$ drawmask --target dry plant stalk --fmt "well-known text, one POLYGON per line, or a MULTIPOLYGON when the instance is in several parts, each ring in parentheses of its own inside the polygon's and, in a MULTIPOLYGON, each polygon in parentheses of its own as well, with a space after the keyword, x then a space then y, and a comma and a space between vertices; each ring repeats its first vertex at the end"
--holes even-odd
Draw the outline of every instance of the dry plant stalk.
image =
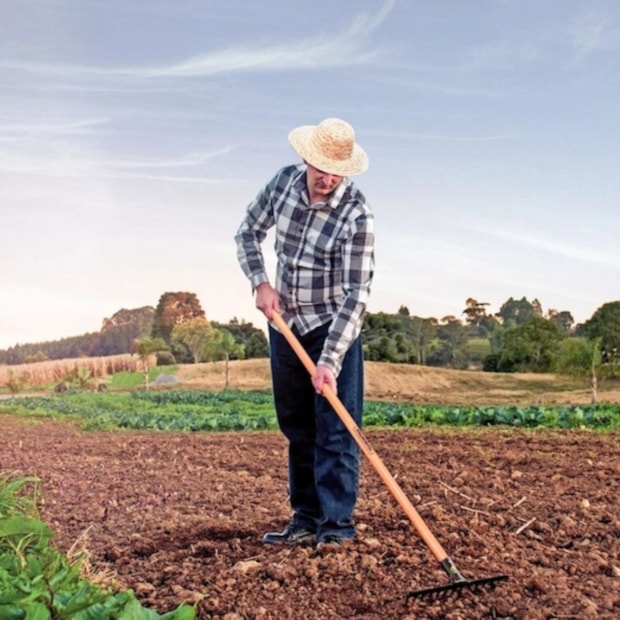
POLYGON ((119 355, 91 358, 84 358, 57 360, 52 360, 22 364, 11 366, 0 366, 0 385, 6 385, 10 372, 15 374, 23 386, 35 387, 48 384, 57 383, 63 380, 71 373, 78 372, 82 367, 90 370, 91 376, 95 379, 109 376, 118 372, 139 370, 139 358, 130 354, 120 354, 119 355))
POLYGON ((532 524, 536 519, 536 517, 533 517, 515 531, 515 535, 519 535, 520 534, 532 524))
POLYGON ((66 554, 67 558, 72 565, 80 564, 80 573, 84 579, 104 587, 110 588, 117 591, 124 589, 118 581, 116 572, 107 569, 98 571, 94 570, 90 561, 91 554, 88 548, 89 537, 89 533, 93 526, 91 525, 84 530, 71 546, 66 554))

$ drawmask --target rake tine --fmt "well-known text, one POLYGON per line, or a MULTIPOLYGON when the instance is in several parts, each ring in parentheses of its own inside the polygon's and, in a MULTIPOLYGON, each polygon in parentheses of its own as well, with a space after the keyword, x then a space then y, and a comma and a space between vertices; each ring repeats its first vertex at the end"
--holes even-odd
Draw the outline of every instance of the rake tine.
POLYGON ((483 578, 472 580, 463 579, 446 585, 428 588, 410 592, 406 596, 407 601, 412 598, 430 598, 434 600, 450 597, 452 595, 459 595, 464 590, 470 590, 476 593, 486 589, 493 589, 500 582, 508 579, 508 575, 498 575, 491 577, 483 578))

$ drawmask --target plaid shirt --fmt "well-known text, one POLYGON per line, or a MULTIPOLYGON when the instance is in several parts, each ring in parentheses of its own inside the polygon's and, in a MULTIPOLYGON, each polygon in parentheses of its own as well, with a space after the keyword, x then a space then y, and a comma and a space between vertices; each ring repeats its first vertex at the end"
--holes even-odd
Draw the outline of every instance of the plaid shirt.
POLYGON ((343 358, 351 343, 360 334, 374 270, 374 219, 364 195, 345 177, 326 202, 310 205, 306 182, 306 165, 286 167, 279 171, 248 207, 246 216, 235 237, 239 262, 253 289, 269 280, 265 268, 261 245, 269 229, 275 225, 275 247, 277 258, 276 289, 281 298, 283 319, 290 325, 294 324, 302 335, 327 323, 331 326, 318 363, 330 368, 337 377, 341 368, 343 358))

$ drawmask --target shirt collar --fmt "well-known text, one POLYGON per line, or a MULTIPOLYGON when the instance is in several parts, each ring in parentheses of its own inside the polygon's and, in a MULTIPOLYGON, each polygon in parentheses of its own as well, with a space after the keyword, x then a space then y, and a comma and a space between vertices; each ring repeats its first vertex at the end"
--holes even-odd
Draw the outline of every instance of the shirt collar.
MULTIPOLYGON (((346 191, 351 184, 351 182, 348 177, 343 177, 339 184, 332 193, 327 201, 313 204, 311 208, 315 209, 319 209, 325 206, 331 209, 335 209, 340 203, 346 191)), ((303 164, 298 166, 299 174, 295 182, 295 184, 306 205, 309 205, 309 198, 306 181, 306 168, 303 164)))

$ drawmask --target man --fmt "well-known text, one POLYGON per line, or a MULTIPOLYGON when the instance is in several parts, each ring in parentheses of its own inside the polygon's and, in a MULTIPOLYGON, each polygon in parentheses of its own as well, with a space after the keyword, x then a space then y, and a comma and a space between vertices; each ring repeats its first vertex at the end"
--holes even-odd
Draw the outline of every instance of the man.
POLYGON ((289 441, 289 489, 292 518, 284 531, 264 534, 263 544, 290 544, 316 542, 317 546, 338 545, 355 536, 353 517, 359 486, 359 447, 322 394, 323 386, 328 385, 334 390, 357 424, 361 426, 363 402, 363 357, 360 333, 374 270, 374 218, 364 196, 348 178, 367 170, 368 156, 356 142, 353 128, 341 119, 329 118, 314 126, 300 126, 289 133, 289 142, 304 162, 281 169, 252 202, 235 237, 240 265, 250 281, 256 296, 256 306, 270 320, 275 312, 280 313, 316 365, 316 373, 311 377, 283 336, 273 326, 269 326, 270 356, 274 401, 280 429, 289 441), (274 226, 277 266, 275 285, 271 285, 265 269, 261 245, 269 229, 274 226))

